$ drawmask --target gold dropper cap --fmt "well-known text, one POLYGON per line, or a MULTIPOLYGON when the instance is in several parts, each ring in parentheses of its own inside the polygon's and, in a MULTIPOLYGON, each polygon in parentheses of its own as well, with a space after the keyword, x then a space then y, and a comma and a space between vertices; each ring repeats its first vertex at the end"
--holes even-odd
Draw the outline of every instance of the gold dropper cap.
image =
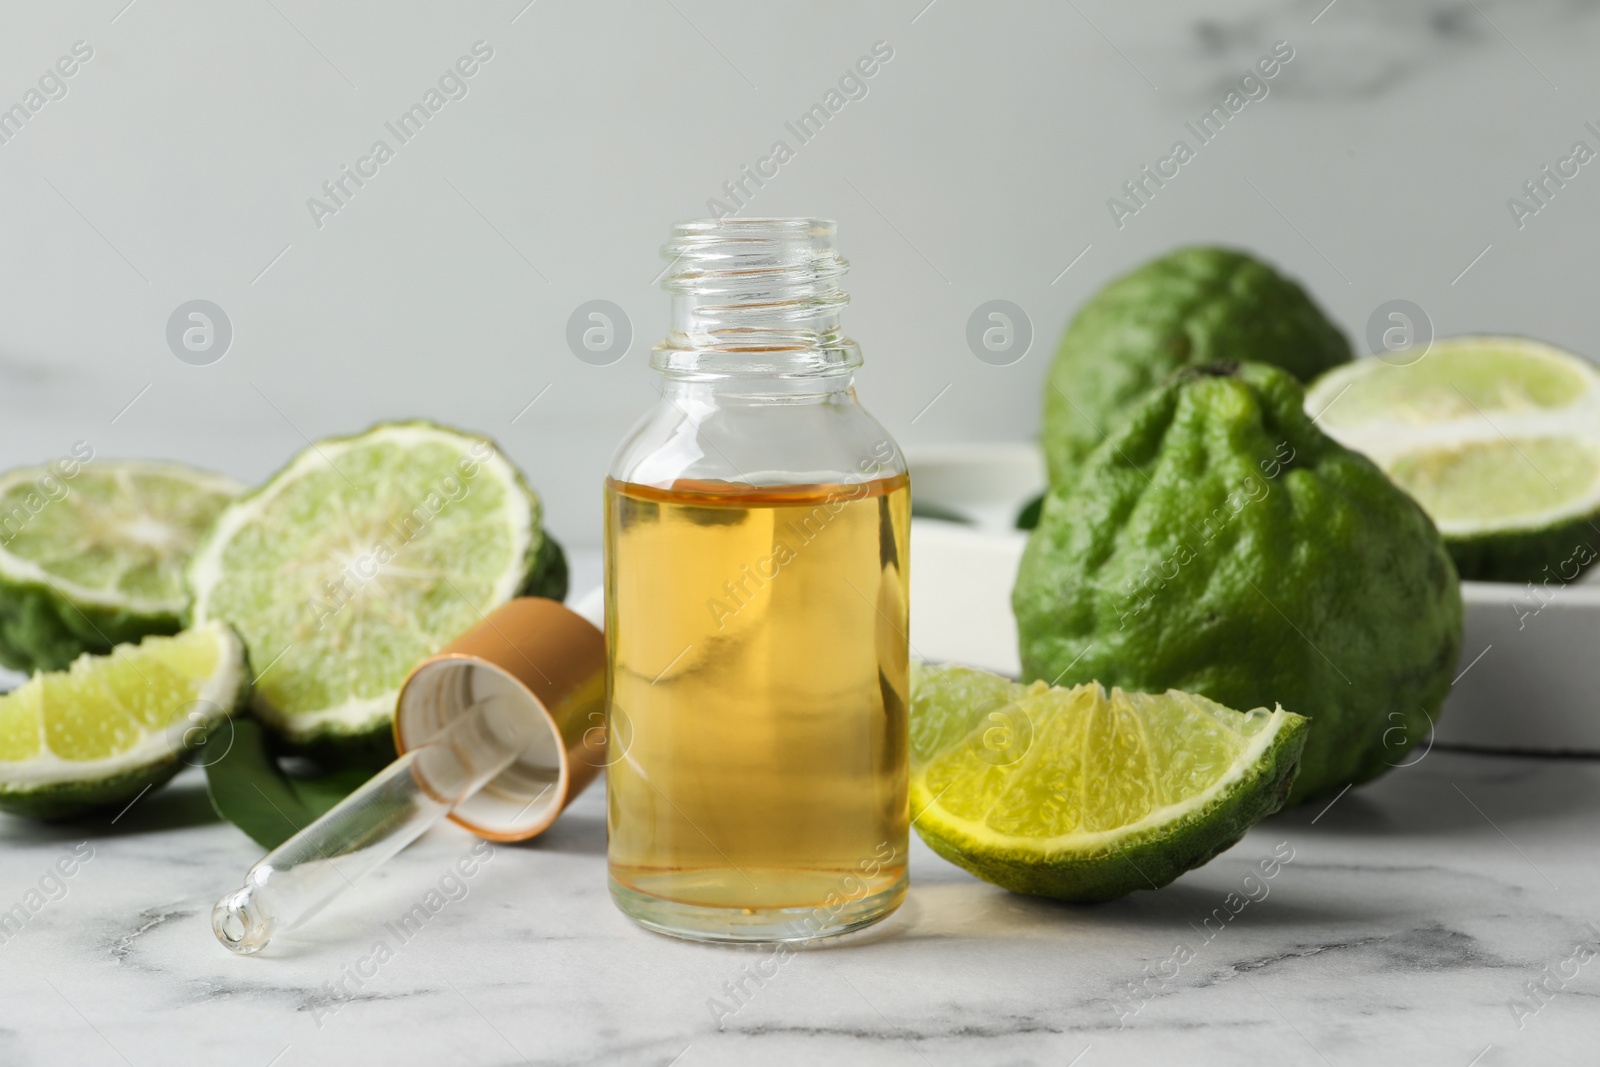
POLYGON ((450 812, 448 818, 485 839, 505 842, 525 840, 543 832, 590 783, 606 763, 605 696, 605 645, 602 633, 592 623, 553 600, 524 596, 500 606, 411 672, 400 691, 394 721, 394 739, 399 754, 426 743, 476 703, 495 696, 508 699, 524 714, 541 719, 545 727, 513 763, 450 812))

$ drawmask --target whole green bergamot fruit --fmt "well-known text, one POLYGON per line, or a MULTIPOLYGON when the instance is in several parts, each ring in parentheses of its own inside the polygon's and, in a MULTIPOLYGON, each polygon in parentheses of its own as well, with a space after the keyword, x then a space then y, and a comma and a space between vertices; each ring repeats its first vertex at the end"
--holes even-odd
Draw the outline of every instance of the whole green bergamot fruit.
POLYGON ((1079 310, 1060 341, 1045 391, 1042 439, 1052 484, 1060 484, 1141 398, 1178 368, 1226 359, 1260 362, 1283 368, 1303 383, 1352 357, 1348 341, 1298 284, 1247 253, 1215 247, 1187 247, 1154 260, 1107 284, 1079 310))
POLYGON ((1132 690, 1196 692, 1232 708, 1280 705, 1312 721, 1291 803, 1363 782, 1407 761, 1406 751, 1428 736, 1450 684, 1462 637, 1462 605, 1456 571, 1431 519, 1371 462, 1325 436, 1302 411, 1303 390, 1287 373, 1266 365, 1243 363, 1186 368, 1153 393, 1087 458, 1073 484, 1052 489, 1027 547, 1013 594, 1024 679, 1066 686, 1094 680, 1132 690))

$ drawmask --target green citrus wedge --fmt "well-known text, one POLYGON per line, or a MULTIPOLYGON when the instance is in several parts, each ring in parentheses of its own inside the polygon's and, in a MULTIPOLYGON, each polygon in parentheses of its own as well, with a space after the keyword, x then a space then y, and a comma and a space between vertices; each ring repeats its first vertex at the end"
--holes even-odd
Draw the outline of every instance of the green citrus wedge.
POLYGON ((1319 379, 1307 394, 1306 410, 1330 436, 1370 457, 1424 508, 1437 525, 1463 579, 1519 582, 1569 581, 1600 556, 1600 371, 1584 359, 1548 345, 1520 338, 1460 337, 1438 341, 1413 363, 1368 358, 1337 369, 1319 379))
POLYGON ((1239 713, 1200 696, 1172 690, 1160 695, 1105 690, 1096 682, 1063 689, 1036 682, 1026 687, 974 669, 918 666, 913 672, 911 807, 914 827, 935 852, 983 879, 1013 891, 1077 902, 1106 901, 1136 890, 1159 888, 1236 843, 1251 825, 1280 808, 1288 795, 1310 722, 1280 708, 1239 713))
POLYGON ((243 704, 249 676, 242 643, 228 625, 212 622, 169 637, 151 635, 136 645, 120 645, 107 656, 84 655, 62 671, 36 674, 28 683, 0 697, 0 810, 42 819, 68 818, 98 809, 128 803, 146 788, 166 781, 189 759, 197 763, 209 758, 211 732, 243 704))
POLYGON ((60 669, 85 652, 102 653, 147 634, 176 632, 187 603, 182 572, 200 536, 223 506, 243 488, 231 479, 177 464, 138 460, 99 460, 86 448, 46 466, 16 469, 0 474, 0 663, 24 671, 60 669))
POLYGON ((412 666, 482 619, 491 610, 522 592, 564 597, 565 563, 558 546, 542 531, 540 501, 519 473, 489 439, 422 422, 381 424, 357 436, 321 440, 302 451, 264 485, 225 508, 192 559, 188 574, 195 620, 225 619, 239 631, 259 672, 251 706, 264 723, 292 745, 338 756, 391 753, 390 725, 398 688, 412 666))

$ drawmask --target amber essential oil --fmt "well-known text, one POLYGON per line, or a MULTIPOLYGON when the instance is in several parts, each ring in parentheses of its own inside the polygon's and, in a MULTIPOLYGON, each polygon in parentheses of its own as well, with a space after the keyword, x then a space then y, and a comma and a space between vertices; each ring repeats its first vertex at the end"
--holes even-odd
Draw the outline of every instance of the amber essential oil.
POLYGON ((907 885, 908 579, 909 484, 904 473, 855 483, 765 486, 683 479, 664 489, 608 479, 605 492, 607 633, 610 659, 608 787, 609 869, 613 894, 635 920, 664 932, 715 940, 798 941, 845 932, 888 914, 903 898, 907 885))

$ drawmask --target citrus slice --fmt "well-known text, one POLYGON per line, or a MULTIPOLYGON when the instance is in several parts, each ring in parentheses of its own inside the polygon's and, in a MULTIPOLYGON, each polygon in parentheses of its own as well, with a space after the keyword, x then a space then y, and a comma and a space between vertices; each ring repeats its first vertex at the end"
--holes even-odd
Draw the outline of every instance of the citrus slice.
POLYGON ((308 447, 271 479, 224 510, 191 561, 188 574, 195 620, 223 619, 238 629, 258 670, 252 707, 265 724, 293 745, 343 755, 392 752, 390 725, 398 688, 412 666, 482 619, 487 612, 524 591, 563 597, 566 571, 559 547, 542 531, 540 502, 517 470, 488 439, 421 422, 382 424, 356 436, 323 440, 308 447))
POLYGON ((1172 690, 1160 695, 1105 690, 1096 682, 1064 690, 1037 682, 1024 686, 968 668, 918 666, 913 673, 911 806, 914 827, 933 850, 977 876, 1013 891, 1079 902, 1106 901, 1139 889, 1158 888, 1236 843, 1251 825, 1282 807, 1295 775, 1310 721, 1282 709, 1236 712, 1203 697, 1172 690))
POLYGON ((1306 409, 1324 430, 1347 446, 1367 454, 1422 505, 1439 528, 1463 579, 1517 582, 1569 581, 1600 555, 1600 371, 1580 357, 1546 344, 1518 338, 1461 337, 1438 341, 1417 361, 1400 366, 1381 359, 1361 360, 1329 372, 1308 391, 1306 409))
POLYGON ((181 768, 185 754, 209 757, 206 738, 241 705, 249 682, 242 643, 229 627, 215 621, 169 637, 152 635, 136 645, 120 645, 107 656, 83 655, 63 671, 36 674, 30 681, 0 698, 0 810, 46 819, 71 817, 94 809, 127 803, 149 786, 163 782, 181 768))
POLYGON ((0 474, 0 663, 22 671, 59 669, 85 651, 102 653, 147 634, 176 632, 188 601, 181 577, 191 551, 212 519, 243 487, 230 479, 177 464, 138 460, 95 460, 89 450, 87 459, 76 453, 46 466, 16 469, 0 474))

